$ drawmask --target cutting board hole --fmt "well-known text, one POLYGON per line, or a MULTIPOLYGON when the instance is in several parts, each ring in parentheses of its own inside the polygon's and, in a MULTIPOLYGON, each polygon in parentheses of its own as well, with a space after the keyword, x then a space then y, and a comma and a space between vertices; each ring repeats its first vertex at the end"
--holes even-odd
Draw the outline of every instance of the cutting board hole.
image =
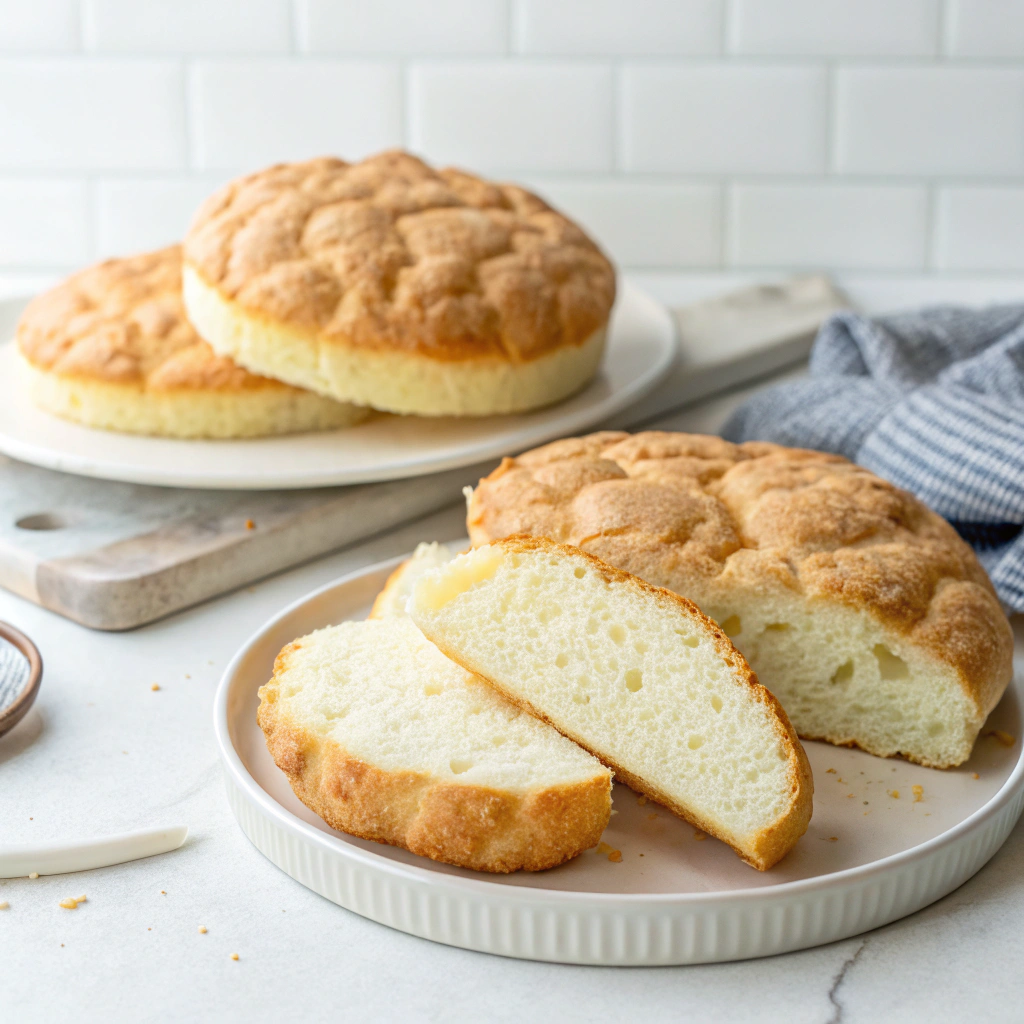
POLYGON ((63 529, 70 525, 66 518, 56 513, 45 512, 28 515, 16 520, 15 526, 20 529, 36 531, 46 531, 63 529))

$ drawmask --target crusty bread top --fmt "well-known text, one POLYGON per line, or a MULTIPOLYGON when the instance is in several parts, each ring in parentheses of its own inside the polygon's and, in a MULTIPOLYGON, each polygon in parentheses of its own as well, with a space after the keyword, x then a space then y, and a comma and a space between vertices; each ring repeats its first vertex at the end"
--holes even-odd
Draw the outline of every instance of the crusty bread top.
POLYGON ((153 390, 191 389, 230 390, 289 386, 251 374, 214 351, 198 336, 186 316, 181 296, 181 248, 172 247, 128 258, 108 260, 73 275, 49 291, 33 299, 25 309, 16 332, 21 353, 37 369, 61 375, 95 379, 102 382, 140 385, 153 390))
POLYGON ((958 671, 965 690, 985 715, 996 703, 1012 673, 1012 633, 987 576, 972 551, 947 522, 910 495, 842 457, 759 442, 735 445, 716 437, 662 432, 605 432, 551 443, 504 462, 478 485, 470 500, 468 522, 471 540, 477 545, 518 533, 544 536, 580 547, 651 582, 711 604, 725 599, 737 587, 767 594, 790 592, 813 600, 836 601, 866 611, 958 671))
POLYGON ((249 312, 316 333, 321 339, 358 348, 414 351, 439 361, 487 357, 523 362, 564 346, 579 346, 605 324, 615 297, 613 266, 581 229, 534 195, 514 185, 494 184, 455 169, 435 170, 409 153, 391 150, 352 165, 333 157, 275 166, 229 183, 202 205, 185 239, 185 260, 203 280, 249 312))

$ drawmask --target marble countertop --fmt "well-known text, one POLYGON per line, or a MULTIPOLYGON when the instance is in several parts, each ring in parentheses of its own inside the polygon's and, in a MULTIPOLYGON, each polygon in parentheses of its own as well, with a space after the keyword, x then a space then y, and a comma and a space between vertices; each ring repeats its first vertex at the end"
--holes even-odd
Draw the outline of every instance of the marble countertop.
MULTIPOLYGON (((372 1020, 377 1021, 729 1021, 832 1022, 1011 1020, 1024 1013, 1024 822, 980 874, 940 902, 898 923, 833 945, 757 961, 675 968, 594 968, 516 961, 439 945, 394 931, 339 908, 299 885, 264 859, 239 831, 226 802, 212 728, 212 700, 220 675, 235 651, 263 622, 297 597, 347 572, 406 551, 423 539, 449 540, 464 535, 463 507, 456 505, 419 522, 138 630, 119 634, 92 632, 0 590, 0 617, 28 633, 40 647, 45 665, 43 685, 33 711, 0 742, 0 836, 9 843, 115 832, 148 825, 185 823, 192 831, 184 848, 161 857, 75 875, 0 881, 0 990, 0 1021, 372 1020), (58 907, 60 900, 85 894, 89 900, 73 912, 58 907)), ((670 418, 675 429, 713 429, 735 397, 670 418)))

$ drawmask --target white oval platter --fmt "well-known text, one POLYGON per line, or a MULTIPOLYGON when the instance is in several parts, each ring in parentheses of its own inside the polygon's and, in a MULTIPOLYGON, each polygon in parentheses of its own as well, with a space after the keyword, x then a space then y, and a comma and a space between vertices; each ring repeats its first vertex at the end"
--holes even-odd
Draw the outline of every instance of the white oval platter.
MULTIPOLYGON (((0 451, 15 459, 63 472, 134 483, 206 489, 290 489, 384 481, 453 469, 528 449, 546 441, 584 431, 643 399, 671 369, 677 349, 674 320, 666 308, 643 292, 622 281, 612 317, 607 350, 599 374, 582 392, 556 405, 525 414, 477 418, 380 416, 348 429, 266 438, 222 441, 155 438, 92 429, 54 417, 35 408, 27 395, 13 343, 0 346, 0 451)), ((0 309, 0 323, 12 318, 15 303, 7 310, 0 309)))
POLYGON ((216 735, 224 766, 229 802, 244 833, 263 854, 297 881, 346 909, 408 933, 460 947, 519 958, 602 965, 662 965, 725 961, 770 955, 831 942, 884 925, 936 901, 966 881, 994 855, 1021 814, 1024 795, 1019 675, 990 719, 969 763, 944 772, 820 743, 805 744, 815 777, 814 815, 808 832, 781 863, 765 874, 745 866, 729 849, 652 803, 643 803, 625 786, 614 787, 614 815, 602 839, 623 856, 618 863, 592 850, 547 873, 490 875, 452 867, 333 830, 300 803, 269 756, 256 721, 257 688, 270 677, 274 656, 287 642, 314 629, 348 619, 363 618, 398 558, 349 575, 299 600, 259 630, 232 660, 219 686, 214 709, 216 735), (995 728, 1015 738, 1008 747, 990 732, 995 728))

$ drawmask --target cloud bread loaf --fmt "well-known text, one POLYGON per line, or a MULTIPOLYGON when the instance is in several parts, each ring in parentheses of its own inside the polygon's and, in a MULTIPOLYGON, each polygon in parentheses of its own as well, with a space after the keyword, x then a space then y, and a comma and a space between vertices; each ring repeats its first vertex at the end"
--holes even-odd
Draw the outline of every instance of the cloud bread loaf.
POLYGON ((252 370, 335 398, 393 412, 426 415, 479 415, 520 411, 557 401, 580 389, 594 375, 604 350, 606 326, 616 290, 612 265, 582 230, 519 186, 492 183, 453 169, 435 170, 410 154, 393 150, 354 164, 330 158, 278 165, 229 183, 201 206, 185 240, 184 296, 192 322, 214 348, 252 370))
POLYGON ((501 692, 598 756, 623 781, 730 845, 748 863, 763 871, 778 862, 806 830, 811 814, 813 784, 806 756, 782 709, 718 627, 686 599, 607 565, 582 551, 541 538, 514 537, 475 549, 423 575, 414 586, 408 613, 429 639, 466 669, 484 677, 501 692))
POLYGON ((271 681, 259 690, 258 720, 276 764, 286 773, 298 798, 331 826, 357 836, 402 847, 435 860, 483 871, 543 870, 554 866, 597 844, 610 816, 611 775, 595 758, 544 723, 523 712, 437 650, 407 617, 394 615, 386 619, 342 623, 298 639, 279 652, 271 681))
POLYGON ((720 624, 784 707, 801 737, 857 746, 880 756, 900 755, 927 766, 948 767, 968 759, 981 725, 1002 694, 1012 674, 1012 634, 988 578, 973 553, 948 524, 911 496, 842 457, 756 442, 735 445, 714 437, 658 432, 606 432, 550 444, 504 462, 469 496, 468 527, 474 545, 525 532, 574 544, 616 566, 688 597, 720 624))
POLYGON ((47 411, 91 427, 134 433, 189 438, 240 438, 344 427, 364 419, 371 411, 251 374, 215 352, 196 333, 186 317, 181 298, 181 250, 177 245, 150 253, 101 263, 76 274, 29 303, 17 328, 17 342, 30 379, 33 401, 47 411))

